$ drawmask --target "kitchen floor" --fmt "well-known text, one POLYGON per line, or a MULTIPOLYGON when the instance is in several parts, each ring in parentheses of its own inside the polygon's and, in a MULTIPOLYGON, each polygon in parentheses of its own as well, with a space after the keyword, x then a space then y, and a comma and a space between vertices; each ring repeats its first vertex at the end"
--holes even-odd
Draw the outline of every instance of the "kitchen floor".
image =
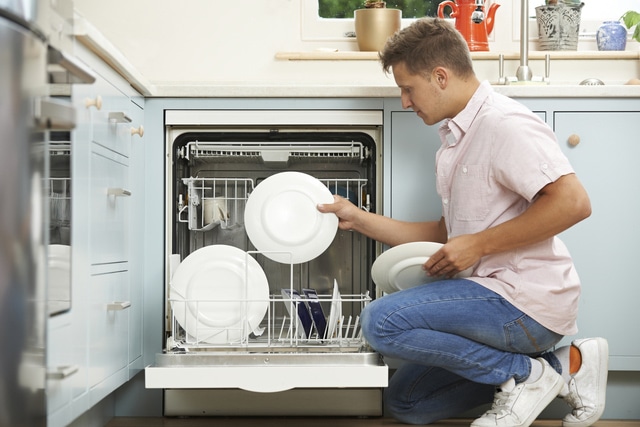
MULTIPOLYGON (((107 427, 203 427, 207 426, 224 427, 350 427, 400 426, 405 425, 388 418, 334 418, 330 417, 316 418, 294 417, 214 417, 172 418, 138 418, 123 417, 114 419, 105 426, 107 427)), ((640 427, 640 421, 602 420, 593 425, 597 427, 640 427)), ((468 427, 472 420, 464 419, 453 419, 443 421, 436 424, 431 424, 432 427, 468 427)), ((532 427, 558 427, 562 425, 561 420, 541 420, 533 423, 532 427)))

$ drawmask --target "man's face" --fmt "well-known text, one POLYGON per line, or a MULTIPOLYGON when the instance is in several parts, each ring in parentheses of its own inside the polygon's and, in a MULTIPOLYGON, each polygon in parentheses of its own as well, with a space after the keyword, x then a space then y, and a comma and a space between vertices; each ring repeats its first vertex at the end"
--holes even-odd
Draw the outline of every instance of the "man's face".
POLYGON ((392 67, 394 78, 398 86, 401 90, 401 95, 402 107, 406 109, 410 108, 413 109, 426 125, 431 125, 436 124, 446 117, 445 112, 443 90, 436 83, 434 78, 427 79, 426 77, 420 74, 410 74, 404 63, 399 63, 392 67))

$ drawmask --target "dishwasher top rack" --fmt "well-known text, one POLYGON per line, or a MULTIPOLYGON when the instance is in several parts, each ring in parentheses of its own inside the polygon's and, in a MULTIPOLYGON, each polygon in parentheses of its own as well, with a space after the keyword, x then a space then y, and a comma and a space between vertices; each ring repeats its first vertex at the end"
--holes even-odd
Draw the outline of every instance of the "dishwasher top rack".
POLYGON ((289 141, 285 143, 281 142, 213 142, 191 141, 178 149, 177 157, 189 160, 212 158, 223 158, 227 159, 238 158, 255 158, 267 163, 287 163, 290 158, 327 157, 333 160, 340 159, 350 161, 362 162, 371 155, 370 149, 360 142, 352 141, 347 142, 315 141, 289 141))
MULTIPOLYGON (((190 231, 208 231, 218 226, 224 229, 243 222, 244 209, 247 201, 255 186, 254 180, 250 178, 211 178, 192 177, 181 179, 186 188, 186 194, 178 193, 177 208, 177 222, 187 223, 190 231)), ((370 197, 367 191, 367 180, 355 178, 323 178, 319 180, 324 183, 331 192, 346 198, 359 207, 366 210, 370 209, 370 197)))

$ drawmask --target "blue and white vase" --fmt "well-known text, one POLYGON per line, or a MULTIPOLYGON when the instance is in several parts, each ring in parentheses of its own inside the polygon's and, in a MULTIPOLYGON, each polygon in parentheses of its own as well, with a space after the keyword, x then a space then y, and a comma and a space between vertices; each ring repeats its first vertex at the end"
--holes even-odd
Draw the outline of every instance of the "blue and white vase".
POLYGON ((597 47, 599 51, 624 51, 626 47, 627 35, 627 29, 618 21, 605 21, 599 28, 596 34, 597 47))

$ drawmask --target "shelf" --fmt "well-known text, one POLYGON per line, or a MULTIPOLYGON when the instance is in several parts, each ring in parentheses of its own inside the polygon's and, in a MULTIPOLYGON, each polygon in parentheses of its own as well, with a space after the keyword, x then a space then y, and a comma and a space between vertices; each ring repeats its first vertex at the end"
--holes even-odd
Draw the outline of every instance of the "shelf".
MULTIPOLYGON (((544 60, 546 55, 550 55, 552 60, 627 60, 640 59, 640 50, 634 51, 529 51, 529 60, 544 60)), ((300 61, 307 60, 328 60, 332 61, 347 60, 367 60, 378 61, 378 52, 342 51, 334 51, 316 50, 318 51, 300 52, 276 52, 275 59, 282 60, 300 61)), ((505 59, 510 60, 519 59, 519 52, 471 52, 472 60, 498 60, 500 54, 503 53, 505 59)))

